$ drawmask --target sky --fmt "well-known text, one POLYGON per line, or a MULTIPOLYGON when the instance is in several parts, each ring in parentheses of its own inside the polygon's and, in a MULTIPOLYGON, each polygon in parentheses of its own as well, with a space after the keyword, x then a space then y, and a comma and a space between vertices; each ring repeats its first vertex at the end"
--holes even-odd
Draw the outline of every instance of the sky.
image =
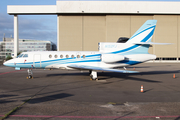
MULTIPOLYGON (((43 40, 47 40, 57 44, 57 16, 55 15, 20 15, 18 16, 19 24, 19 38, 22 39, 26 39, 43 40)), ((9 37, 14 36, 14 19, 13 15, 11 15, 7 14, 7 5, 56 5, 56 0, 0 0, 0 41, 2 41, 5 32, 5 37, 9 37)), ((180 0, 127 0, 130 1, 180 1, 180 0)), ((112 0, 115 1, 126 1, 124 0, 112 0)), ((96 1, 94 0, 87 0, 90 1, 96 1)), ((106 0, 100 0, 103 1, 108 1, 106 0)), ((73 0, 69 0, 67 1, 71 1, 73 0)))
MULTIPOLYGON (((19 32, 19 38, 22 39, 28 39, 43 40, 47 40, 51 41, 56 44, 57 42, 57 16, 55 15, 20 15, 18 16, 19 32)), ((5 37, 9 37, 14 36, 14 16, 12 15, 7 14, 7 5, 56 5, 56 0, 0 0, 0 41, 2 41, 5 32, 5 37)))

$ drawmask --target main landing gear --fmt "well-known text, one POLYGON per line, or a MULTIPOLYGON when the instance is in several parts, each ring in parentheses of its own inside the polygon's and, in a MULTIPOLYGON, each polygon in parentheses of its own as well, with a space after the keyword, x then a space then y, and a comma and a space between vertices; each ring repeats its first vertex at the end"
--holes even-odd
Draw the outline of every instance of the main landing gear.
POLYGON ((95 71, 89 70, 90 78, 90 80, 96 80, 97 81, 98 80, 97 76, 97 72, 95 71))
POLYGON ((32 75, 33 75, 32 69, 28 69, 27 72, 28 72, 28 76, 27 79, 33 79, 32 75))

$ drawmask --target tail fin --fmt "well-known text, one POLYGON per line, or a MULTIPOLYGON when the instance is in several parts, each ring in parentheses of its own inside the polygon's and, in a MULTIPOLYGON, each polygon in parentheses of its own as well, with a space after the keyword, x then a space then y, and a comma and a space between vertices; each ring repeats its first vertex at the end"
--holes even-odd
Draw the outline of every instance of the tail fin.
POLYGON ((156 26, 157 20, 147 20, 127 42, 122 44, 123 43, 101 43, 100 46, 99 44, 100 52, 107 51, 111 51, 111 53, 122 54, 122 55, 135 54, 148 54, 148 50, 151 43, 152 43, 151 40, 156 26))
POLYGON ((129 50, 124 54, 148 54, 148 50, 150 45, 153 34, 156 26, 157 20, 147 20, 136 32, 126 43, 135 44, 129 48, 131 48, 131 50, 129 50), (145 43, 147 44, 144 44, 145 43))
POLYGON ((127 43, 131 43, 146 42, 151 42, 152 36, 154 32, 156 26, 157 20, 147 20, 136 32, 127 42, 127 43))

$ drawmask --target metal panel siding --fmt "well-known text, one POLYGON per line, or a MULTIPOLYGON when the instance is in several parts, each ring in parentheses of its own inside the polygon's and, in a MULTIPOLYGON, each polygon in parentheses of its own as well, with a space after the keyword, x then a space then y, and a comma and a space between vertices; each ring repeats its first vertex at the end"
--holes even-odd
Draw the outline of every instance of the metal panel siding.
POLYGON ((59 50, 64 51, 81 51, 82 49, 82 16, 59 16, 59 50))
POLYGON ((178 50, 177 48, 178 56, 179 58, 180 56, 180 15, 178 15, 177 20, 178 20, 177 25, 178 25, 177 28, 178 26, 177 35, 177 40, 178 38, 177 43, 178 50))
POLYGON ((149 53, 157 55, 157 57, 180 57, 180 51, 179 53, 180 47, 180 33, 177 31, 180 31, 180 15, 125 15, 121 15, 91 16, 81 16, 78 15, 74 16, 58 16, 59 18, 59 50, 63 50, 72 51, 76 50, 81 51, 91 51, 98 50, 98 42, 115 42, 117 41, 119 37, 131 37, 140 27, 145 21, 149 19, 153 19, 153 18, 157 20, 157 25, 152 40, 153 42, 168 43, 175 43, 172 45, 154 45, 149 49, 149 53))
POLYGON ((156 33, 155 36, 155 42, 170 43, 174 43, 171 45, 156 45, 155 48, 155 53, 153 53, 157 55, 157 57, 177 57, 177 49, 178 51, 177 46, 177 15, 155 15, 154 17, 157 21, 156 33))
POLYGON ((106 36, 106 17, 104 16, 83 16, 83 43, 82 42, 83 46, 83 51, 98 51, 98 43, 101 42, 105 42, 106 36))
POLYGON ((107 30, 106 42, 116 42, 119 38, 120 37, 130 37, 130 15, 107 15, 106 18, 106 32, 107 30))

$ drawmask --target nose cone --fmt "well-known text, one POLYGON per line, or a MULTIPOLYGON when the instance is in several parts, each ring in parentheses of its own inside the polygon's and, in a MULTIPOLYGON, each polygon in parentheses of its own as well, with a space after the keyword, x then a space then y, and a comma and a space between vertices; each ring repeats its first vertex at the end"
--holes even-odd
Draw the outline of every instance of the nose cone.
POLYGON ((11 67, 14 67, 14 63, 13 60, 9 60, 5 62, 4 61, 3 65, 11 67))
POLYGON ((7 66, 8 62, 9 61, 7 61, 2 64, 6 66, 7 66))
POLYGON ((6 66, 6 62, 5 62, 2 64, 6 66))

